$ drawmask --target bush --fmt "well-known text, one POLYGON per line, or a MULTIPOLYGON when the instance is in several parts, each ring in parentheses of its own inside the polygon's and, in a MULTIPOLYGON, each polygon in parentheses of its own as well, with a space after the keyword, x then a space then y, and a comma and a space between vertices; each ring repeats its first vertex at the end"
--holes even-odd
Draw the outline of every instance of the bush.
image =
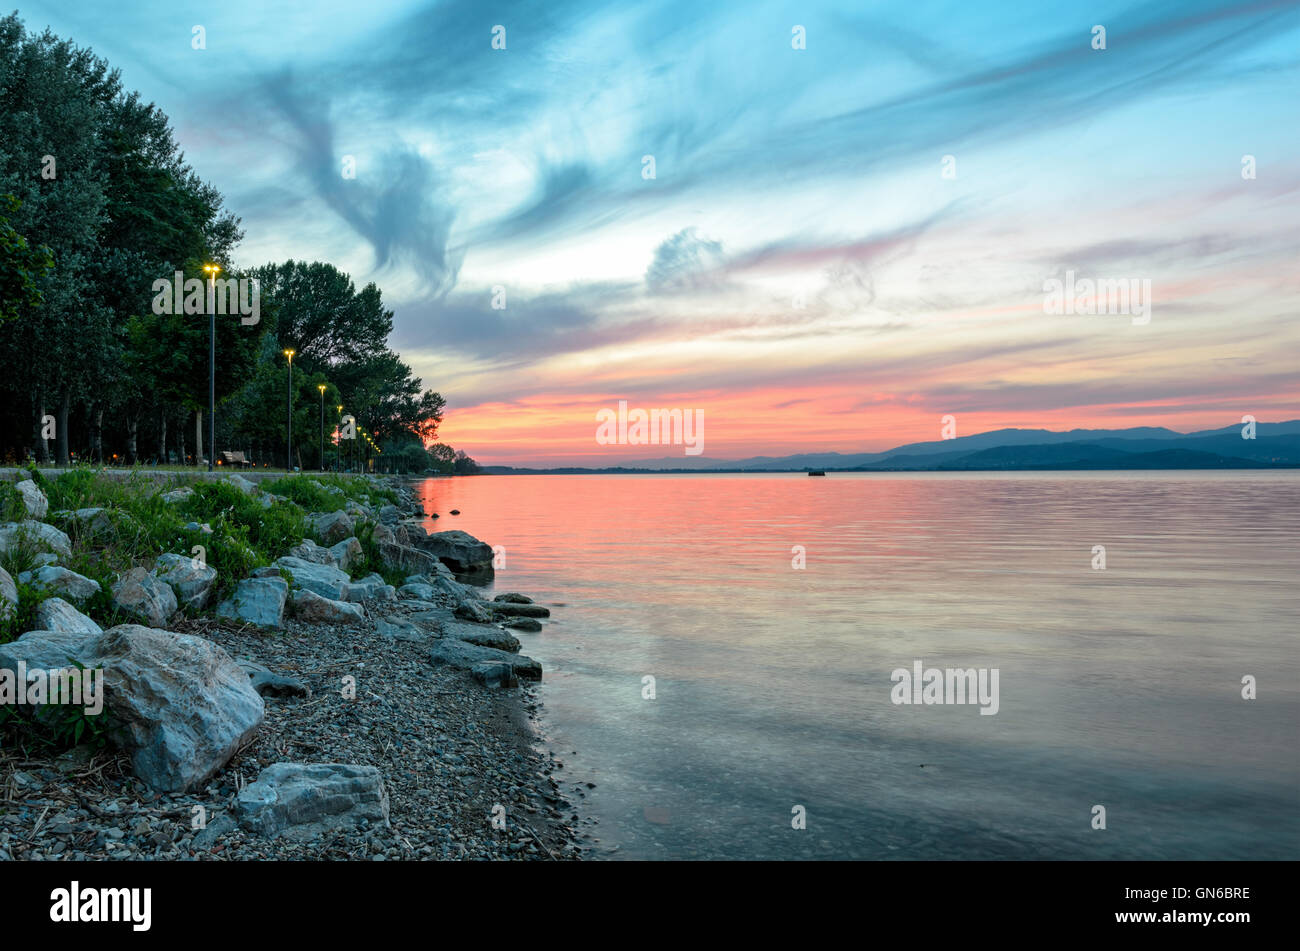
POLYGON ((42 602, 52 596, 51 592, 36 589, 26 584, 16 582, 18 593, 18 605, 16 610, 0 618, 0 643, 9 643, 29 631, 36 629, 35 615, 37 606, 42 602))

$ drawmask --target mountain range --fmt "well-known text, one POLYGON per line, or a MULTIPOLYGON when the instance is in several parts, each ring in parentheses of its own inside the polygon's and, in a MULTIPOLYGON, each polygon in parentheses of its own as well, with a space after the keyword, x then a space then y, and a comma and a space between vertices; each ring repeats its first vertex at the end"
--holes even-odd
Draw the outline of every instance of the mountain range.
POLYGON ((902 445, 883 452, 846 454, 834 452, 796 454, 778 457, 758 456, 736 460, 676 456, 631 461, 617 467, 529 469, 500 466, 485 466, 484 472, 500 474, 537 472, 754 471, 890 471, 1066 469, 1192 469, 1300 467, 1300 419, 1284 422, 1255 424, 1254 438, 1243 438, 1244 424, 1235 424, 1219 429, 1182 433, 1161 427, 1137 427, 1113 430, 1071 430, 1064 433, 1038 429, 1004 429, 968 436, 902 445))

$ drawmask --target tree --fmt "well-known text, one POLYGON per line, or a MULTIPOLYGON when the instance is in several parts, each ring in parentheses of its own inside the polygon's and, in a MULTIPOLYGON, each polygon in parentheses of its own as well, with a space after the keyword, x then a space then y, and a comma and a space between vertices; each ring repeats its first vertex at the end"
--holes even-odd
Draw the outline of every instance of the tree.
POLYGON ((8 215, 18 210, 20 203, 12 194, 0 195, 0 322, 16 318, 23 309, 39 307, 44 300, 39 281, 53 265, 53 258, 45 245, 33 247, 9 224, 8 215))

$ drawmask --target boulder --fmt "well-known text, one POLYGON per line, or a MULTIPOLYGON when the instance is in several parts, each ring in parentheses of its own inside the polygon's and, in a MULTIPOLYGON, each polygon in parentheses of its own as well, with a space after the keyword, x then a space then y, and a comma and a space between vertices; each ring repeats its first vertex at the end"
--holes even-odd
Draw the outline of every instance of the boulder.
POLYGON ((380 507, 378 514, 380 522, 386 525, 394 525, 399 522, 402 516, 402 512, 397 506, 390 504, 386 504, 380 507))
POLYGON ((353 535, 338 542, 329 548, 332 557, 335 565, 344 571, 351 571, 352 567, 363 559, 363 549, 358 539, 353 535))
POLYGON ((64 633, 98 635, 103 632, 102 628, 92 619, 61 598, 51 597, 38 604, 35 613, 35 621, 37 629, 64 633))
POLYGON ((71 557, 71 542, 68 535, 51 525, 36 520, 25 520, 21 522, 11 522, 0 525, 0 555, 8 552, 11 547, 16 547, 21 539, 25 539, 26 544, 40 551, 49 552, 63 559, 71 557))
POLYGON ((385 567, 391 570, 412 573, 426 573, 432 571, 435 560, 432 556, 421 550, 394 542, 379 542, 378 547, 380 557, 385 567))
POLYGON ((355 535, 355 528, 353 519, 345 510, 320 514, 315 514, 310 517, 312 530, 318 541, 326 545, 332 545, 355 535))
POLYGON ((541 605, 530 603, 500 602, 490 602, 491 614, 496 618, 507 617, 545 618, 550 616, 549 609, 541 605))
POLYGON ((399 598, 412 598, 427 601, 432 601, 435 596, 435 589, 426 583, 408 583, 397 589, 397 594, 399 598))
POLYGON ((247 673, 251 687, 262 697, 299 697, 310 698, 311 689, 295 678, 275 673, 264 666, 252 660, 242 659, 237 661, 238 666, 247 673))
POLYGON ((309 622, 338 624, 343 623, 360 623, 364 621, 365 615, 364 610, 358 605, 324 597, 309 589, 303 588, 295 592, 293 601, 295 610, 295 615, 298 619, 309 622))
POLYGON ((444 636, 451 637, 476 645, 493 648, 510 653, 517 653, 521 647, 521 642, 510 633, 496 626, 451 621, 443 625, 444 636))
POLYGON ((378 546, 386 543, 391 544, 398 544, 397 536, 391 527, 383 524, 376 524, 372 530, 371 534, 371 538, 374 544, 378 546))
POLYGON ((196 532, 208 535, 213 534, 213 530, 209 523, 199 523, 192 521, 187 523, 183 526, 183 530, 192 532, 196 532))
POLYGON ((17 588, 14 580, 4 568, 0 566, 0 620, 7 618, 16 611, 19 599, 17 588))
POLYGON ((484 603, 471 599, 465 599, 455 606, 454 611, 456 617, 468 621, 486 624, 493 620, 493 614, 484 603))
POLYGON ((188 486, 184 486, 169 491, 161 495, 161 500, 169 504, 179 504, 194 494, 194 489, 188 486))
POLYGON ((308 589, 323 597, 336 600, 346 600, 350 578, 348 574, 330 565, 319 565, 290 556, 277 559, 273 567, 285 569, 292 576, 294 587, 308 589))
POLYGON ((427 537, 428 533, 420 519, 408 519, 400 522, 400 527, 405 529, 410 544, 418 545, 421 540, 427 537))
POLYGON ((215 568, 205 564, 197 564, 195 559, 180 554, 168 553, 158 557, 155 570, 157 577, 172 589, 180 606, 200 610, 207 607, 214 592, 218 574, 215 568))
POLYGON ((530 618, 515 617, 507 619, 503 622, 504 626, 509 629, 532 633, 541 631, 543 627, 540 621, 530 618))
POLYGON ((346 600, 356 603, 375 598, 390 600, 395 597, 395 592, 390 598, 387 592, 392 590, 380 575, 373 573, 364 578, 350 582, 346 600))
POLYGON ((215 611, 219 616, 270 628, 278 628, 282 626, 284 610, 288 593, 288 583, 278 575, 274 577, 257 577, 241 580, 231 598, 221 603, 215 611))
POLYGON ((33 480, 27 479, 16 483, 15 488, 20 495, 29 518, 37 520, 44 519, 48 511, 48 500, 44 493, 33 480))
POLYGON ((313 764, 277 763, 262 770, 257 779, 240 791, 234 808, 240 824, 247 829, 272 838, 288 832, 291 838, 306 838, 337 829, 360 825, 389 825, 389 800, 379 770, 372 766, 327 763, 313 764))
POLYGON ((225 481, 229 484, 237 488, 246 495, 252 495, 258 490, 255 483, 237 474, 232 473, 225 476, 225 481))
POLYGON ((376 633, 387 639, 411 642, 422 642, 428 640, 432 635, 430 631, 408 620, 397 618, 377 619, 375 627, 376 633))
POLYGON ((453 530, 434 533, 418 541, 420 548, 445 564, 456 574, 489 579, 494 573, 492 547, 463 531, 453 530))
POLYGON ((333 554, 332 548, 320 546, 310 539, 305 539, 298 545, 289 550, 289 556, 316 564, 330 565, 337 567, 337 562, 333 554))
POLYGON ((435 642, 431 652, 432 661, 435 666, 446 665, 456 669, 469 670, 476 664, 487 661, 492 661, 509 664, 516 677, 524 680, 539 681, 543 678, 541 664, 527 656, 472 644, 456 638, 445 637, 435 642))
POLYGON ((461 583, 448 576, 435 573, 430 582, 429 586, 437 593, 456 603, 465 600, 480 601, 482 600, 478 591, 470 586, 461 583))
POLYGON ((495 596, 494 602, 506 602, 520 604, 533 604, 533 599, 518 593, 502 593, 495 596))
POLYGON ((494 661, 482 661, 471 666, 470 673, 475 680, 491 688, 514 688, 518 686, 518 677, 512 665, 506 662, 494 661))
POLYGON ((107 509, 100 507, 87 507, 75 511, 68 516, 74 531, 80 536, 95 537, 110 533, 114 530, 114 523, 113 514, 107 509))
POLYGON ((0 667, 12 668, 21 659, 30 667, 64 668, 70 656, 88 668, 102 667, 106 709, 112 729, 111 738, 130 754, 135 775, 158 791, 183 792, 205 782, 257 731, 265 714, 262 700, 249 684, 248 677, 222 648, 202 638, 132 625, 119 625, 97 636, 64 632, 34 631, 0 648, 0 667))
POLYGON ((127 572, 112 588, 114 605, 125 613, 138 617, 146 621, 149 627, 164 628, 168 620, 178 610, 178 604, 174 591, 156 576, 142 567, 136 567, 127 572))
POLYGON ((19 661, 23 661, 29 671, 36 669, 55 670, 69 667, 69 657, 80 660, 89 655, 98 635, 77 631, 37 629, 27 632, 14 641, 0 644, 0 669, 17 672, 19 661))

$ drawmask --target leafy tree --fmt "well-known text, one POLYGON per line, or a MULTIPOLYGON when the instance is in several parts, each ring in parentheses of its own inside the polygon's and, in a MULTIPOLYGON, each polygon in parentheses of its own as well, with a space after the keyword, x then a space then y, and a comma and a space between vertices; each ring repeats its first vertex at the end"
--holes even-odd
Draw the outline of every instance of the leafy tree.
POLYGON ((53 259, 47 246, 31 247, 25 238, 10 225, 7 215, 17 211, 20 204, 12 194, 0 195, 0 321, 16 318, 22 309, 39 307, 43 301, 43 295, 38 282, 53 265, 53 259))

